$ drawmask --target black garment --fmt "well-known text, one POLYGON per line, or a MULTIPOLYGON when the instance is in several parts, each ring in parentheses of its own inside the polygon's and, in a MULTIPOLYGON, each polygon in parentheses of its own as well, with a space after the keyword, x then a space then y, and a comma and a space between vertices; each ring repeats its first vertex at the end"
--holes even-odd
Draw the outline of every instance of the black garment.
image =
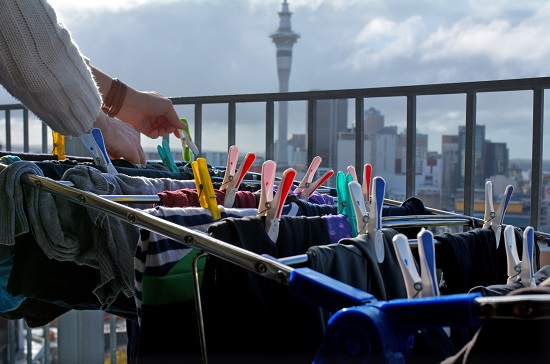
MULTIPOLYGON (((470 342, 456 355, 447 359, 444 364, 466 363, 471 364, 515 364, 519 363, 548 364, 550 356, 550 318, 535 319, 501 318, 495 317, 487 319, 470 342)), ((510 292, 507 296, 518 295, 544 295, 550 299, 550 287, 546 286, 522 288, 510 292)))
MULTIPOLYGON (((201 291, 209 356, 213 361, 243 363, 272 362, 311 363, 317 348, 323 336, 323 325, 319 308, 302 302, 299 298, 289 295, 287 286, 249 271, 236 265, 210 255, 205 265, 201 291)), ((330 243, 326 225, 321 217, 295 217, 283 216, 280 222, 279 237, 276 243, 272 242, 265 232, 264 219, 255 217, 235 219, 227 218, 210 226, 209 232, 215 238, 258 254, 266 254, 276 258, 304 254, 309 246, 330 243)))
MULTIPOLYGON (((60 261, 48 258, 37 244, 31 232, 16 237, 12 271, 8 280, 7 291, 13 295, 21 295, 38 300, 70 309, 83 310, 98 310, 102 308, 97 297, 93 293, 94 288, 99 284, 100 280, 99 270, 91 267, 77 264, 71 261, 60 261)), ((137 317, 134 298, 120 294, 106 312, 136 321, 137 317)), ((58 317, 61 310, 56 307, 52 311, 49 322, 58 317)), ((46 304, 44 310, 48 310, 52 307, 46 304)), ((36 301, 32 307, 37 307, 36 301)))

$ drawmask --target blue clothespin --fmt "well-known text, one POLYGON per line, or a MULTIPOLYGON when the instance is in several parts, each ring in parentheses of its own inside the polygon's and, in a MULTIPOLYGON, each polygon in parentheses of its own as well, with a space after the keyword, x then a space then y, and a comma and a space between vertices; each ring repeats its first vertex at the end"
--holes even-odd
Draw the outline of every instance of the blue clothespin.
POLYGON ((93 128, 89 134, 85 134, 81 136, 81 139, 87 148, 93 155, 95 164, 102 167, 108 174, 114 175, 118 173, 116 169, 113 165, 110 159, 106 150, 103 137, 100 128, 93 128))
POLYGON ((168 141, 165 138, 162 143, 162 145, 157 145, 157 150, 160 156, 164 166, 165 166, 172 172, 179 172, 179 170, 174 161, 170 148, 168 141))
POLYGON ((408 239, 404 234, 398 234, 394 236, 393 243, 398 261, 401 268, 406 287, 408 298, 423 297, 434 297, 439 296, 439 292, 436 273, 434 240, 432 232, 423 228, 417 235, 418 241, 418 251, 420 270, 420 275, 416 267, 414 257, 412 253, 408 239))

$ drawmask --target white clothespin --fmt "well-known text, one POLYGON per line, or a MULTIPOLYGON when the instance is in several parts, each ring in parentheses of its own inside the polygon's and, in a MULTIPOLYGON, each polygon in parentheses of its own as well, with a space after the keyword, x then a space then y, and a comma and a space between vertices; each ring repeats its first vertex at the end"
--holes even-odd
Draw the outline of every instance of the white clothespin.
POLYGON ((262 165, 262 186, 258 210, 259 210, 258 216, 265 216, 265 228, 268 235, 274 243, 277 241, 279 230, 279 220, 281 216, 283 207, 287 196, 293 183, 296 173, 295 169, 289 168, 283 172, 282 178, 279 184, 275 196, 273 193, 274 181, 276 169, 276 162, 269 160, 262 165))
POLYGON ((348 183, 349 192, 352 198, 354 213, 355 211, 355 220, 358 234, 364 234, 367 232, 367 228, 369 220, 369 209, 366 204, 364 198, 361 185, 355 180, 348 183))
POLYGON ((434 241, 432 232, 423 228, 417 235, 418 241, 418 250, 420 270, 421 274, 418 273, 407 237, 403 234, 398 234, 394 236, 393 243, 406 286, 408 298, 423 297, 432 297, 439 296, 435 262, 435 252, 434 241))
POLYGON ((495 233, 497 249, 499 245, 503 222, 506 209, 510 201, 513 190, 512 184, 507 186, 505 191, 501 202, 496 212, 494 211, 493 204, 492 183, 489 181, 486 182, 485 199, 485 211, 483 228, 487 228, 491 227, 495 233))
POLYGON ((383 203, 385 192, 385 180, 381 177, 378 176, 373 179, 371 197, 371 204, 369 213, 368 228, 368 233, 371 240, 374 240, 376 254, 379 262, 383 262, 384 258, 384 241, 383 234, 381 230, 382 226, 382 217, 383 203))
POLYGON ((520 282, 526 287, 530 287, 535 286, 533 267, 532 261, 533 257, 534 231, 532 227, 527 227, 524 232, 522 259, 520 262, 517 252, 517 249, 514 228, 512 225, 508 225, 504 230, 504 236, 505 240, 508 269, 508 278, 507 283, 510 284, 520 282))
POLYGON ((254 153, 247 153, 238 170, 235 173, 235 168, 238 156, 238 148, 235 146, 231 146, 228 154, 227 167, 224 175, 224 179, 220 189, 226 189, 226 194, 224 200, 224 207, 232 207, 234 203, 235 197, 240 185, 246 174, 254 162, 256 157, 254 153))
POLYGON ((321 156, 316 156, 312 161, 305 175, 299 184, 294 190, 293 193, 301 199, 306 200, 310 197, 313 192, 321 186, 334 174, 334 170, 329 170, 323 174, 320 178, 313 182, 311 182, 322 160, 321 156))
POLYGON ((85 134, 81 136, 81 139, 88 149, 94 156, 94 160, 109 174, 114 175, 118 173, 116 169, 113 165, 107 153, 102 134, 100 128, 93 128, 89 134, 85 134))

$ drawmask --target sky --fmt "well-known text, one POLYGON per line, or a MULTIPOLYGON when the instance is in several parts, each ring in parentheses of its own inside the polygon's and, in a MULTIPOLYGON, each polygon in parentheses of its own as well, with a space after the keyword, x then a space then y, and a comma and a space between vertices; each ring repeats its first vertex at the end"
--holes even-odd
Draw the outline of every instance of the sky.
MULTIPOLYGON (((299 91, 398 86, 536 77, 547 77, 550 72, 550 3, 546 0, 415 0, 289 0, 292 29, 301 36, 294 46, 289 91, 299 91)), ((95 66, 139 90, 156 91, 167 97, 278 92, 275 46, 269 37, 278 27, 282 0, 50 0, 60 19, 67 27, 81 50, 95 66)), ((531 129, 532 94, 527 91, 511 94, 478 96, 478 124, 487 124, 486 138, 494 142, 507 142, 511 157, 530 158, 530 136, 522 131, 531 129)), ((418 98, 418 132, 429 134, 429 150, 441 150, 441 134, 458 134, 458 125, 464 125, 465 96, 455 96, 418 98)), ((204 110, 203 149, 226 148, 226 106, 220 109, 204 110)), ((253 137, 254 127, 264 116, 253 116, 255 105, 237 112, 237 144, 243 143, 241 150, 262 148, 263 137, 253 137)), ((397 125, 400 132, 405 126, 405 100, 374 99, 365 101, 365 108, 374 107, 384 115, 386 125, 397 125)), ((289 133, 305 133, 305 107, 290 105, 289 110, 289 133)), ((0 103, 18 102, 0 87, 0 103)), ((192 110, 178 109, 178 113, 192 122, 192 110)), ((144 138, 143 147, 155 147, 160 141, 144 138)), ((353 104, 350 104, 348 125, 354 125, 353 104)), ((545 121, 550 113, 547 100, 545 106, 545 121)))

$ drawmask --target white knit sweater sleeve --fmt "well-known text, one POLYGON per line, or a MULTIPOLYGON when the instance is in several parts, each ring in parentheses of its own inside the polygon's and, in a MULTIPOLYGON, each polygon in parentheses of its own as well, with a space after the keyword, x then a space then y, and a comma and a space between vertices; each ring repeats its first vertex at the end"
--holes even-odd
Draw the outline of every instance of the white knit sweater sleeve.
POLYGON ((8 92, 20 101, 52 129, 66 136, 79 136, 90 131, 99 113, 102 101, 96 84, 90 70, 77 46, 73 41, 69 32, 57 19, 56 13, 45 0, 0 0, 0 82, 8 92))

